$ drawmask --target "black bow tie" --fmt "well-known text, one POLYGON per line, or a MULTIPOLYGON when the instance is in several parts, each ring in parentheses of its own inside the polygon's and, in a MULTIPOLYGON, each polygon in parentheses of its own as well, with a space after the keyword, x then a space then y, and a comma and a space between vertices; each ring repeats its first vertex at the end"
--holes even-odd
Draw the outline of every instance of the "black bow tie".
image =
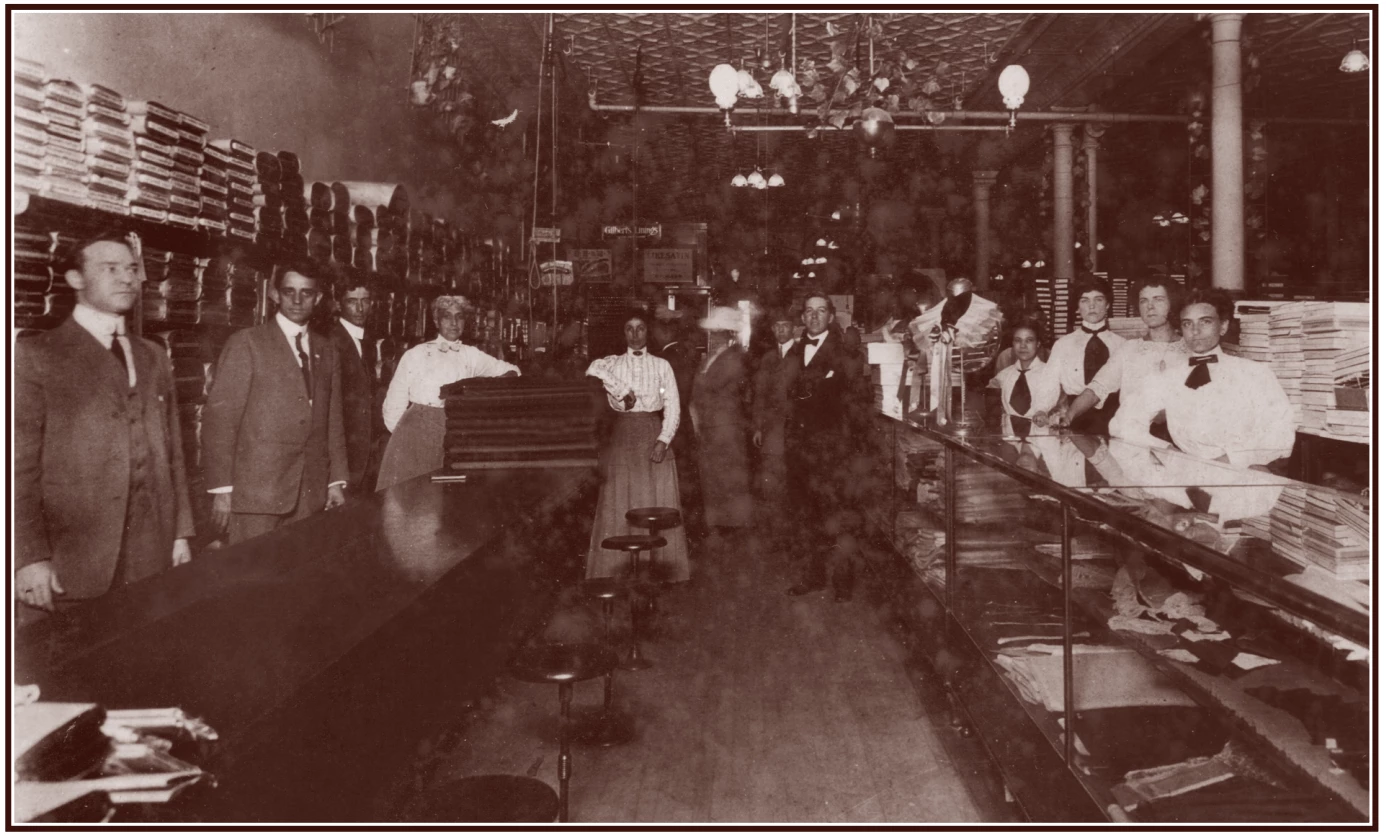
POLYGON ((805 345, 813 344, 816 348, 825 336, 821 335, 815 338, 805 335, 803 339, 805 345))
POLYGON ((637 357, 643 356, 646 352, 643 350, 632 350, 631 354, 637 357))
POLYGON ((1084 325, 1080 324, 1081 330, 1090 335, 1095 335, 1109 330, 1108 326, 1105 322, 1102 326, 1096 329, 1091 329, 1084 325))
POLYGON ((1216 354, 1194 356, 1189 358, 1189 366, 1193 368, 1186 379, 1185 386, 1191 389, 1198 389, 1212 381, 1208 369, 1208 364, 1216 363, 1218 359, 1216 354))

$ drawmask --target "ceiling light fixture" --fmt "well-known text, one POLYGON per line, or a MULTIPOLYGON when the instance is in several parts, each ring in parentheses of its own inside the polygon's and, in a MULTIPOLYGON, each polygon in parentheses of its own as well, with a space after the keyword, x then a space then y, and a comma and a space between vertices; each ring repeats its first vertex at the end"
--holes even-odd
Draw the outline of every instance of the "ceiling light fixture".
POLYGON ((714 67, 709 76, 708 84, 717 104, 724 111, 725 123, 730 128, 730 112, 735 106, 740 87, 738 73, 732 65, 723 63, 714 67))
POLYGON ((1013 64, 1004 68, 998 78, 998 87, 1003 99, 1003 103, 1010 112, 1009 129, 1014 129, 1016 121, 1016 112, 1022 105, 1030 86, 1030 79, 1028 73, 1021 65, 1013 64))
POLYGON ((1347 73, 1357 73, 1366 71, 1370 69, 1370 58, 1357 47, 1358 41, 1354 38, 1352 44, 1352 49, 1343 57, 1338 70, 1347 73))
POLYGON ((1030 260, 1024 260, 1021 265, 1022 268, 1031 268, 1032 264, 1030 260))
POLYGON ((825 238, 821 238, 816 241, 816 246, 821 247, 825 247, 829 244, 825 238))

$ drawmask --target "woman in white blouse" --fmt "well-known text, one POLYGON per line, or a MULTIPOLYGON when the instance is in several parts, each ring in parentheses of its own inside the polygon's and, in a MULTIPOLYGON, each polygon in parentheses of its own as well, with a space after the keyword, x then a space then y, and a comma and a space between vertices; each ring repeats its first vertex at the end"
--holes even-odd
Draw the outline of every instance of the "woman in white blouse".
MULTIPOLYGON (((680 508, 677 466, 669 446, 679 430, 680 402, 676 378, 668 361, 650 354, 647 344, 649 320, 642 311, 628 315, 623 325, 628 351, 592 361, 586 374, 602 381, 615 422, 603 461, 604 475, 590 542, 586 576, 590 578, 621 575, 629 566, 628 553, 601 548, 602 540, 615 535, 647 533, 643 527, 632 526, 624 517, 629 509, 653 507, 680 508)), ((652 568, 658 581, 685 581, 691 577, 684 525, 660 532, 668 544, 652 551, 652 568)))
POLYGON ((519 368, 461 342, 467 304, 462 296, 438 296, 432 306, 432 314, 439 333, 437 338, 409 349, 400 359, 384 400, 383 420, 391 435, 383 456, 377 487, 378 491, 408 479, 434 471, 443 465, 445 426, 445 415, 439 389, 460 380, 479 377, 519 376, 519 368))

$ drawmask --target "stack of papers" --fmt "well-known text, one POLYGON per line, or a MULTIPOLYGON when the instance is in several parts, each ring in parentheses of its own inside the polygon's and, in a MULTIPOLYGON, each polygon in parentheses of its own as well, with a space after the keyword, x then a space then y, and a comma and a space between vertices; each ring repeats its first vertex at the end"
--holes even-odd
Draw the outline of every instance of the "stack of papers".
POLYGON ((1129 300, 1130 281, 1126 278, 1113 278, 1111 282, 1112 297, 1109 316, 1123 318, 1132 316, 1129 300))
POLYGON ((1060 277, 1052 279, 1053 285, 1052 318, 1053 329, 1051 338, 1056 338, 1072 331, 1072 320, 1074 315, 1070 315, 1069 298, 1069 279, 1060 277))
POLYGON ((1370 579, 1371 574, 1369 541, 1360 538, 1357 530, 1343 519, 1339 512, 1338 491, 1322 487, 1309 487, 1307 493, 1304 515, 1304 551, 1307 559, 1332 573, 1339 579, 1354 580, 1370 579))
POLYGON ((1308 563, 1304 550, 1304 528, 1303 519, 1307 493, 1305 484, 1293 484, 1285 487, 1270 514, 1270 539, 1273 551, 1278 555, 1302 566, 1308 563))
MULTIPOLYGON (((1302 326, 1303 330, 1304 377, 1301 390, 1303 412, 1301 425, 1307 429, 1328 430, 1327 411, 1337 408, 1335 385, 1338 357, 1346 353, 1357 353, 1364 349, 1370 352, 1370 305, 1362 303, 1325 302, 1305 302, 1303 306, 1302 326)), ((1357 424, 1347 420, 1353 431, 1357 424)), ((1344 423, 1342 417, 1338 417, 1340 425, 1344 423)))
POLYGON ((1231 354, 1252 360, 1269 363, 1273 361, 1271 346, 1270 325, 1272 305, 1249 306, 1242 304, 1238 308, 1239 338, 1235 344, 1224 343, 1223 348, 1231 354))
POLYGON ((1302 324, 1305 304, 1300 302, 1278 304, 1271 312, 1270 327, 1271 364, 1277 378, 1293 407, 1296 425, 1304 427, 1301 384, 1305 371, 1302 324))

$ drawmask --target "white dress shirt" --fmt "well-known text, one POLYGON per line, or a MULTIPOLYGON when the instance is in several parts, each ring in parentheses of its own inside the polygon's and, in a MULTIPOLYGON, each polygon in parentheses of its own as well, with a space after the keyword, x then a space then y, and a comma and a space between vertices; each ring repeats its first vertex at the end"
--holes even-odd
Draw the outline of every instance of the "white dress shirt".
POLYGON ((1172 440, 1182 451, 1208 461, 1224 456, 1235 466, 1262 465, 1289 454, 1296 438, 1292 407, 1269 365, 1225 354, 1219 346, 1211 352, 1218 360, 1207 365, 1210 382, 1195 390, 1184 383, 1193 369, 1186 360, 1182 366, 1170 364, 1165 371, 1147 380, 1142 386, 1123 395, 1123 410, 1113 417, 1110 434, 1148 447, 1168 447, 1149 433, 1150 422, 1163 410, 1172 440))
POLYGON ((791 340, 778 344, 779 354, 780 358, 782 359, 786 357, 790 349, 793 347, 795 340, 791 338, 791 340))
POLYGON ((354 324, 344 318, 339 318, 340 323, 348 334, 352 339, 359 357, 364 358, 362 343, 364 336, 364 328, 354 324))
POLYGON ((464 379, 483 377, 498 377, 510 372, 520 373, 519 368, 461 342, 450 342, 440 336, 431 341, 417 345, 404 353, 391 380, 383 405, 383 419, 388 430, 393 432, 411 403, 440 408, 445 405, 439 391, 442 387, 464 379))
MULTIPOLYGON (((1073 396, 1079 395, 1090 386, 1085 378, 1084 357, 1089 339, 1100 339, 1106 344, 1109 352, 1109 360, 1126 341, 1109 330, 1091 336, 1080 328, 1055 340, 1047 362, 1052 374, 1056 376, 1063 393, 1073 396)), ((1094 391, 1099 400, 1095 407, 1100 409, 1105 403, 1105 396, 1094 391)))
POLYGON ((804 348, 804 366, 808 365, 826 340, 827 330, 817 336, 811 336, 805 333, 803 337, 805 341, 804 348))
POLYGON ((1012 393, 1020 375, 1019 362, 999 370, 987 386, 1000 388, 1004 413, 1009 416, 1021 416, 1031 420, 1038 414, 1047 412, 1057 404, 1059 396, 1059 383, 1052 373, 1046 372, 1047 365, 1036 357, 1031 363, 1026 373, 1027 383, 1031 396, 1031 409, 1023 414, 1017 413, 1010 403, 1012 393))
POLYGON ((99 310, 80 302, 73 309, 72 316, 74 320, 100 342, 107 350, 111 349, 113 341, 118 340, 125 355, 129 388, 135 388, 137 381, 136 372, 130 340, 126 334, 125 316, 99 310))
POLYGON ((658 439, 668 445, 679 428, 680 399, 677 384, 672 367, 666 360, 650 354, 648 350, 628 350, 625 354, 608 356, 593 360, 585 373, 602 381, 607 392, 610 407, 617 412, 650 412, 663 411, 662 427, 658 439), (634 407, 627 411, 623 402, 626 395, 634 392, 636 399, 634 407))

